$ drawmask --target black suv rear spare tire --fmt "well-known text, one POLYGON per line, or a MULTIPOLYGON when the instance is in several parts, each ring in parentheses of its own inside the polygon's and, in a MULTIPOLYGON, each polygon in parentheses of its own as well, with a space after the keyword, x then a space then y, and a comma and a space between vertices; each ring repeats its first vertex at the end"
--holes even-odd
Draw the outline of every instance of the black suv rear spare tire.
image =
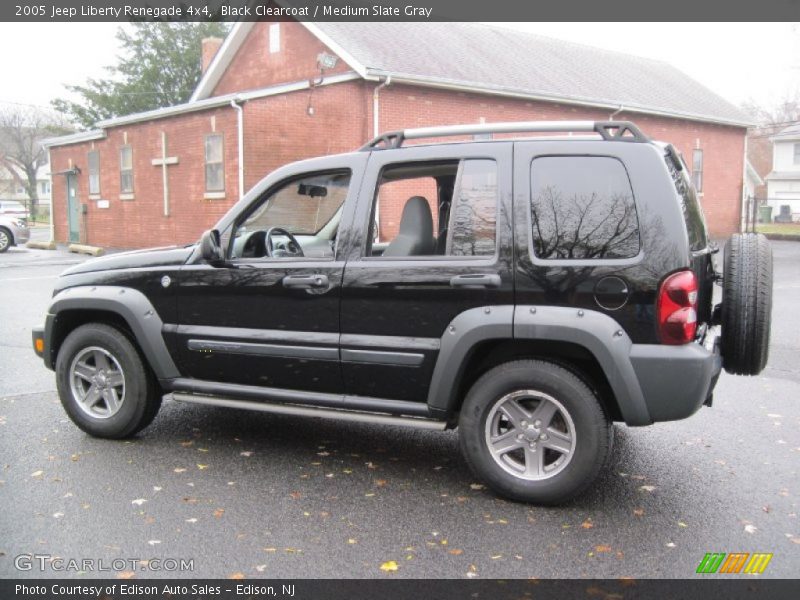
POLYGON ((613 439, 613 431, 610 421, 596 397, 583 380, 562 366, 542 360, 520 360, 499 365, 487 372, 473 385, 464 401, 459 418, 459 436, 462 453, 474 473, 496 492, 513 500, 549 505, 561 504, 575 497, 590 485, 608 459, 613 439))
POLYGON ((724 368, 728 373, 740 375, 758 375, 767 364, 769 347, 772 301, 772 252, 768 241, 763 234, 746 233, 732 235, 725 246, 723 275, 724 279, 721 321, 721 348, 724 368))

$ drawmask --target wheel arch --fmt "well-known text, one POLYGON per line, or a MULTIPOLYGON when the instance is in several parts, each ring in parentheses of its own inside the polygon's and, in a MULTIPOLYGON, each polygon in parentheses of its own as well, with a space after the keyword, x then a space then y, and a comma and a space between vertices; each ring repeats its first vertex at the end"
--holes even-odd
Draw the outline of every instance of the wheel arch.
POLYGON ((610 417, 634 425, 646 425, 652 423, 639 382, 630 360, 631 340, 615 320, 597 311, 545 306, 503 306, 471 309, 462 313, 451 322, 442 338, 440 353, 432 378, 427 402, 433 414, 446 417, 452 422, 469 387, 484 372, 502 362, 524 358, 535 358, 558 363, 580 376, 597 394, 610 417))
POLYGON ((58 352, 65 338, 77 327, 89 322, 99 322, 115 326, 131 339, 139 349, 145 362, 151 369, 158 379, 171 379, 179 376, 178 370, 167 348, 162 335, 163 323, 150 302, 142 293, 135 289, 115 286, 83 286, 64 290, 55 297, 48 311, 45 327, 45 345, 48 351, 46 358, 48 368, 54 368, 58 352))

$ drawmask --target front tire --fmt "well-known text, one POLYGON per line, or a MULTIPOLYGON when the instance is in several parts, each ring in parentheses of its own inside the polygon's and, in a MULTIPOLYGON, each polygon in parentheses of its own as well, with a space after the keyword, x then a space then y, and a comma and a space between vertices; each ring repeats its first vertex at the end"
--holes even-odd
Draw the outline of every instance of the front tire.
POLYGON ((546 505, 560 504, 577 496, 589 486, 605 464, 610 454, 613 436, 611 423, 595 395, 578 376, 561 366, 541 360, 521 360, 503 364, 487 372, 471 388, 463 404, 459 419, 459 434, 462 453, 473 472, 499 494, 513 500, 546 505))
POLYGON ((115 439, 127 438, 142 430, 151 423, 160 408, 162 397, 157 382, 133 344, 123 332, 111 326, 98 323, 90 323, 78 327, 67 336, 59 350, 56 362, 56 375, 58 392, 63 406, 71 420, 82 430, 95 437, 115 439))

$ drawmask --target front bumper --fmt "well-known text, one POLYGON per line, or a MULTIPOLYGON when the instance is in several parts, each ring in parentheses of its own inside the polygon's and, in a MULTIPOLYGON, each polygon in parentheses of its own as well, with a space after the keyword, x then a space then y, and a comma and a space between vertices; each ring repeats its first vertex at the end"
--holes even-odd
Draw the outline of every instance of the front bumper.
POLYGON ((24 244, 28 242, 30 238, 30 229, 26 226, 12 226, 11 229, 13 236, 15 245, 20 245, 24 244))
POLYGON ((697 343, 680 346, 634 344, 631 348, 630 360, 639 382, 648 412, 653 422, 677 420, 688 417, 698 410, 703 404, 710 404, 712 394, 722 368, 722 360, 718 340, 715 335, 709 333, 704 345, 697 343))

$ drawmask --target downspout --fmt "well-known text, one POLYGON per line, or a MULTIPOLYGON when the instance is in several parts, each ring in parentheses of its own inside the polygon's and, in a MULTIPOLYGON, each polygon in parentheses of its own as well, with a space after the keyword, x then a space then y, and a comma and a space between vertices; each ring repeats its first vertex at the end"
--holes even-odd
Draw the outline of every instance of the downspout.
POLYGON ((243 127, 243 107, 237 103, 237 99, 233 98, 230 103, 231 107, 237 111, 237 124, 238 146, 238 190, 239 200, 241 200, 244 194, 244 150, 243 127))
MULTIPOLYGON (((739 232, 746 232, 749 215, 746 214, 747 210, 747 188, 746 184, 747 174, 747 163, 748 145, 747 130, 745 130, 744 143, 743 168, 742 179, 742 196, 740 206, 740 215, 739 232)), ((757 209, 753 208, 752 214, 757 216, 757 209)), ((753 190, 753 203, 755 206, 755 190, 753 190)), ((753 231, 756 230, 755 225, 756 225, 754 217, 753 227, 753 231)))
POLYGON ((391 81, 391 75, 388 75, 384 81, 374 88, 373 95, 373 137, 377 137, 379 134, 379 100, 380 90, 390 85, 391 81))
MULTIPOLYGON (((377 137, 379 134, 379 100, 380 90, 390 85, 391 81, 391 75, 388 75, 385 80, 374 88, 373 95, 373 137, 377 137)), ((375 237, 380 243, 380 203, 376 202, 374 219, 377 226, 377 231, 373 233, 375 237)))
MULTIPOLYGON (((50 175, 50 214, 49 218, 50 222, 49 226, 50 234, 50 243, 55 245, 55 231, 54 224, 55 220, 54 216, 55 212, 55 199, 53 189, 52 172, 48 175, 50 175)), ((50 147, 48 145, 47 149, 48 157, 48 164, 52 168, 52 164, 50 151, 50 147)))
POLYGON ((614 112, 610 115, 609 120, 612 121, 614 120, 615 116, 624 111, 624 105, 620 104, 619 109, 614 112))

